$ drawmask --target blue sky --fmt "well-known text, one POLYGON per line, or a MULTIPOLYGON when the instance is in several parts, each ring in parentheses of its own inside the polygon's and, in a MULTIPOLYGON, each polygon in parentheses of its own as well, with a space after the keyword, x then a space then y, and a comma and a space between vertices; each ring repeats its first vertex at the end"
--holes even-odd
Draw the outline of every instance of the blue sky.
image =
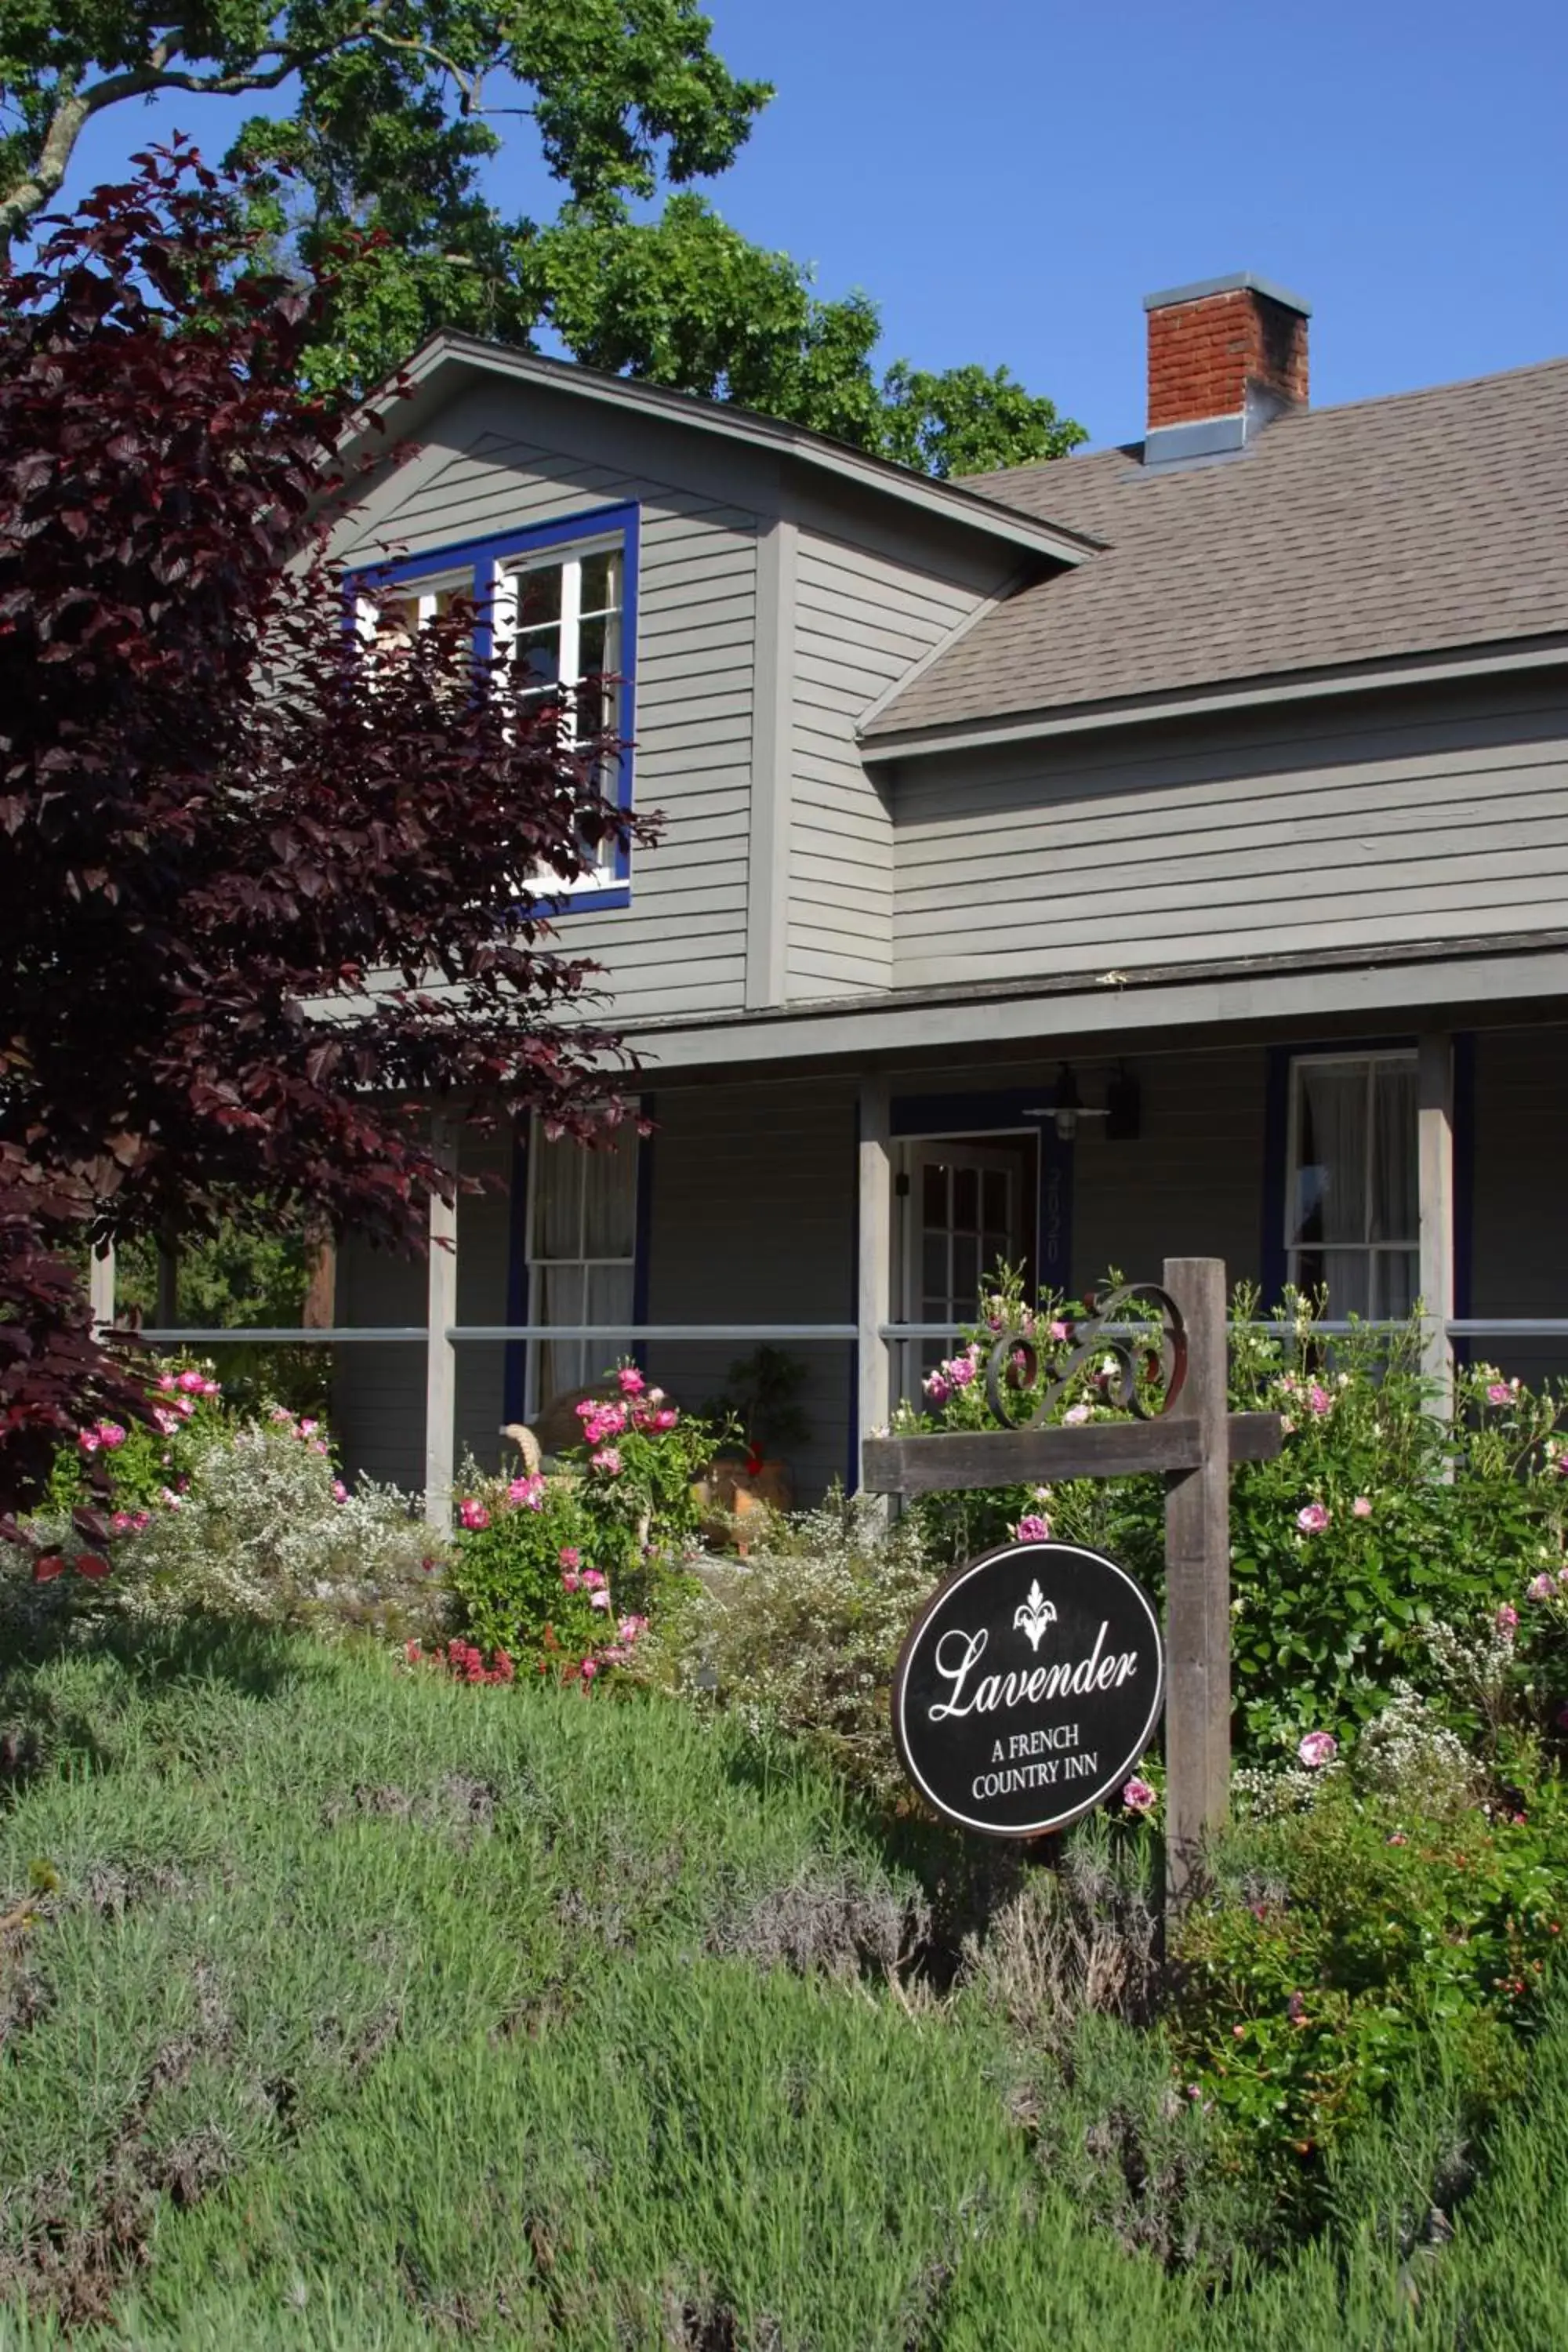
MULTIPOLYGON (((1088 425, 1096 443, 1136 436, 1142 411, 1143 292, 1247 267, 1310 299, 1313 401, 1348 401, 1524 363, 1568 351, 1568 28, 1559 0, 1499 0, 1483 11, 1445 0, 1319 0, 1309 8, 1235 5, 1072 6, 1057 0, 708 0, 720 50, 735 71, 772 79, 779 91, 737 166, 711 189, 719 206, 747 236, 816 264, 825 293, 863 286, 883 307, 886 353, 929 365, 999 362, 1088 425)), ((185 100, 101 117, 72 174, 70 192, 121 167, 132 148, 178 121, 216 157, 237 116, 185 100)), ((507 211, 548 201, 521 140, 498 165, 493 192, 507 211)))

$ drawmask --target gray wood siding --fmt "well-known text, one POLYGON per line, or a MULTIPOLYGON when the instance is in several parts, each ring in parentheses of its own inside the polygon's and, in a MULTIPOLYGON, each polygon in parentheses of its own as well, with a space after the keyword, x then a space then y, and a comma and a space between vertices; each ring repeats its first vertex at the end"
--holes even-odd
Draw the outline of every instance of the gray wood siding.
POLYGON ((893 981, 894 835, 883 784, 861 761, 856 740, 857 725, 887 690, 978 607, 984 591, 978 581, 946 578, 903 559, 802 530, 796 555, 792 740, 793 770, 786 985, 791 997, 812 999, 889 987, 893 981))
MULTIPOLYGON (((1135 1140, 1107 1141, 1102 1121, 1084 1120, 1074 1143, 1073 1282, 1078 1289, 1101 1283, 1112 1267, 1130 1279, 1158 1279, 1165 1256, 1208 1255, 1224 1259, 1229 1282, 1258 1278, 1265 1213, 1266 1048, 1252 1045, 1212 1052, 1134 1056, 1128 1065, 1141 1089, 1140 1135, 1135 1140)), ((1087 1100, 1103 1100, 1104 1073, 1094 1064, 1079 1063, 1087 1100)), ((1282 1221, 1283 1204, 1268 1209, 1282 1221)))
POLYGON ((896 847, 895 984, 922 985, 1319 950, 1376 941, 1468 936, 1560 926, 1568 882, 1568 705, 1560 690, 1542 687, 1343 710, 1239 722, 1226 732, 1171 730, 1152 742, 1134 730, 1014 753, 910 763, 893 785, 896 847))
MULTIPOLYGON (((426 1357, 422 1343, 383 1346, 350 1344, 337 1352, 331 1412, 347 1469, 415 1492, 423 1488, 424 1471, 426 1357)), ((458 1224, 458 1319, 465 1325, 505 1320, 510 1240, 510 1194, 505 1189, 460 1198, 458 1224)), ((339 1253, 335 1314, 342 1325, 424 1325, 426 1312, 426 1264, 372 1251, 349 1240, 339 1253)), ((500 1460, 504 1370, 504 1346, 476 1341, 458 1347, 456 1452, 458 1464, 470 1452, 483 1467, 493 1469, 500 1460)), ((505 1177, 510 1155, 499 1140, 468 1136, 460 1144, 463 1172, 505 1177)))
MULTIPOLYGON (((796 1322, 851 1320, 855 1202, 855 1093, 852 1082, 837 1078, 668 1090, 657 1096, 651 1189, 650 1321, 796 1322)), ((790 1457, 798 1499, 814 1500, 848 1467, 849 1343, 779 1343, 809 1371, 803 1402, 813 1433, 790 1457)), ((754 1342, 656 1342, 649 1347, 649 1372, 683 1405, 696 1406, 723 1388, 729 1365, 752 1353, 754 1342)))
POLYGON ((344 531, 339 549, 350 562, 395 547, 400 559, 635 500, 640 506, 635 796, 640 810, 666 812, 666 835, 656 847, 636 851, 629 908, 563 916, 558 926, 563 948, 601 963, 618 1019, 729 1011, 743 1003, 758 517, 722 483, 712 488, 674 476, 662 438, 624 422, 613 461, 593 420, 575 420, 569 402, 489 392, 458 401, 438 427, 451 452, 443 465, 411 468, 405 494, 394 484, 377 501, 372 523, 344 531))

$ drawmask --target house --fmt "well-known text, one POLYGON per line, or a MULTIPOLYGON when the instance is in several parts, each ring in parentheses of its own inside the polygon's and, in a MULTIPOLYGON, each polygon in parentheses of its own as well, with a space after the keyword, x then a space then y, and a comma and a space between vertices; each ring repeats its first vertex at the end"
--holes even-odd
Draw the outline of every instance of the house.
POLYGON ((500 1427, 595 1375, 635 1341, 655 1380, 695 1404, 767 1333, 807 1365, 812 1437, 794 1465, 803 1492, 856 1474, 858 1436, 919 1381, 998 1256, 1071 1295, 1116 1269, 1154 1276, 1166 1255, 1219 1255, 1235 1278, 1330 1285, 1332 1312, 1394 1316, 1424 1300, 1435 1367, 1449 1338, 1527 1375, 1568 1362, 1568 1301, 1561 1185, 1568 1133, 1568 361, 1330 410, 1308 404, 1308 305, 1247 272, 1148 297, 1149 426, 1141 444, 950 484, 927 480, 776 422, 451 334, 424 347, 389 424, 418 454, 377 476, 336 534, 376 611, 413 626, 445 590, 488 591, 535 680, 616 671, 629 753, 614 787, 668 817, 660 844, 609 864, 563 907, 562 938, 603 964, 614 1017, 643 1060, 652 1137, 608 1156, 519 1136, 497 1193, 466 1200, 430 1271, 343 1249, 336 1320, 404 1336, 340 1350, 338 1417, 351 1459, 378 1475, 440 1487, 456 1447, 494 1456, 500 1427))

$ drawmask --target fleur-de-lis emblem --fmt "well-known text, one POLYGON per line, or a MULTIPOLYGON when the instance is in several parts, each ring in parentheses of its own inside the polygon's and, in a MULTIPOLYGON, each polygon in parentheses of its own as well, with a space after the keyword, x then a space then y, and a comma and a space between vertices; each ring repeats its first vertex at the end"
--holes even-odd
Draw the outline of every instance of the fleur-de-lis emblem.
POLYGON ((1037 1577, 1032 1582, 1026 1601, 1016 1610, 1014 1628, 1024 1631, 1036 1653, 1047 1628, 1057 1621, 1057 1612, 1054 1604, 1045 1598, 1037 1577))

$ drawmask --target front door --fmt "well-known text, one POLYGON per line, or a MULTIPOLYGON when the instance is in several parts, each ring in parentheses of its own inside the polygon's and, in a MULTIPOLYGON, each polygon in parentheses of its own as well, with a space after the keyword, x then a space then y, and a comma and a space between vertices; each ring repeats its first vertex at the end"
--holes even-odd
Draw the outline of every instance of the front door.
MULTIPOLYGON (((952 1327, 977 1320, 982 1290, 1000 1264, 1028 1266, 1028 1208, 1033 1202, 1033 1138, 1020 1136, 982 1140, 914 1139, 901 1146, 899 1194, 902 1213, 896 1236, 898 1320, 952 1327)), ((952 1351, 953 1339, 932 1338, 901 1345, 896 1388, 913 1402, 925 1373, 952 1351)))

